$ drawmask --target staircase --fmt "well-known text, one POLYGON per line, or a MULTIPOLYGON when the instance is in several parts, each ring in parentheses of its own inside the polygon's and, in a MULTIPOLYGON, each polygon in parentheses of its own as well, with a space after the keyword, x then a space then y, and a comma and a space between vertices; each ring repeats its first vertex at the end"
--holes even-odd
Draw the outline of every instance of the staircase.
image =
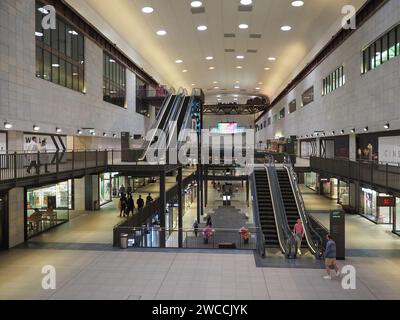
POLYGON ((265 246, 271 248, 279 248, 279 241, 277 232, 276 227, 275 219, 271 197, 267 174, 265 170, 257 170, 254 172, 255 174, 256 189, 257 195, 259 212, 261 228, 265 237, 265 246))
MULTIPOLYGON (((277 173, 283 200, 287 217, 288 224, 291 230, 293 230, 294 226, 299 218, 300 217, 297 206, 295 198, 290 181, 288 174, 286 170, 277 170, 277 173)), ((308 248, 307 242, 304 236, 302 243, 302 248, 308 248)))

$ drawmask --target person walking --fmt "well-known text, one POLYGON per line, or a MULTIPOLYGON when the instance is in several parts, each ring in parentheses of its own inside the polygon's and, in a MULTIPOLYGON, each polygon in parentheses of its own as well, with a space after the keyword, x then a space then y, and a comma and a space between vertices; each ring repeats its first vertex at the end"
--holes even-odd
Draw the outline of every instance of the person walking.
POLYGON ((122 195, 124 195, 126 190, 124 186, 125 185, 121 185, 121 187, 119 189, 120 196, 122 197, 122 195))
POLYGON ((128 183, 127 190, 128 195, 132 194, 133 191, 131 185, 130 187, 130 183, 129 185, 128 183))
MULTIPOLYGON (((49 159, 49 155, 47 153, 47 141, 48 140, 44 139, 41 141, 40 150, 40 164, 44 166, 45 170, 45 173, 50 173, 48 170, 49 159)), ((40 168, 39 169, 40 171, 40 168)))
POLYGON ((30 174, 33 167, 34 169, 35 167, 37 175, 39 173, 39 169, 37 163, 37 157, 39 150, 39 146, 37 142, 37 137, 33 136, 27 150, 28 154, 29 154, 27 158, 29 162, 28 168, 27 169, 27 173, 30 174))
POLYGON ((193 228, 196 239, 198 236, 198 234, 199 224, 197 220, 195 220, 193 224, 193 228))
POLYGON ((294 226, 293 233, 295 237, 297 254, 300 256, 302 255, 301 248, 302 241, 304 237, 305 233, 304 227, 302 223, 301 219, 297 219, 297 221, 295 225, 294 226))
POLYGON ((338 276, 340 275, 339 269, 337 265, 336 256, 336 244, 329 234, 327 234, 326 237, 327 241, 326 248, 324 254, 326 271, 327 275, 323 277, 325 278, 324 279, 330 280, 332 279, 331 274, 331 269, 335 269, 335 275, 338 276))
POLYGON ((137 201, 137 205, 138 209, 139 212, 143 210, 144 204, 144 200, 143 200, 141 195, 139 195, 139 197, 137 201))
POLYGON ((119 205, 120 213, 120 217, 122 217, 122 212, 125 217, 127 205, 127 200, 125 194, 122 194, 120 200, 119 205))
POLYGON ((134 210, 135 206, 134 204, 134 200, 131 193, 130 195, 129 193, 127 201, 127 206, 126 213, 129 218, 130 211, 131 213, 132 211, 132 217, 134 214, 134 210))
POLYGON ((206 226, 212 227, 212 220, 211 215, 208 215, 207 218, 206 226))

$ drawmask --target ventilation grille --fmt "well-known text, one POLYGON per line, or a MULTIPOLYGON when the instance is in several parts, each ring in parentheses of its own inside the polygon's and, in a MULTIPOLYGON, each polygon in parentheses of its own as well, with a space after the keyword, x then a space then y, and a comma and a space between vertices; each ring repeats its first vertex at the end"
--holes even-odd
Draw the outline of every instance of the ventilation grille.
POLYGON ((231 53, 235 52, 235 49, 225 49, 226 54, 227 53, 231 53))
POLYGON ((255 39, 259 39, 263 36, 260 34, 250 34, 250 38, 255 39))
POLYGON ((249 49, 248 48, 247 53, 256 53, 259 51, 254 49, 253 49, 249 49))
POLYGON ((205 13, 205 9, 204 7, 201 7, 197 8, 191 8, 192 15, 193 14, 198 14, 205 13))
POLYGON ((252 12, 253 10, 253 6, 251 5, 239 5, 238 11, 241 12, 252 12))
POLYGON ((226 38, 234 38, 237 36, 233 33, 225 33, 224 36, 226 38))

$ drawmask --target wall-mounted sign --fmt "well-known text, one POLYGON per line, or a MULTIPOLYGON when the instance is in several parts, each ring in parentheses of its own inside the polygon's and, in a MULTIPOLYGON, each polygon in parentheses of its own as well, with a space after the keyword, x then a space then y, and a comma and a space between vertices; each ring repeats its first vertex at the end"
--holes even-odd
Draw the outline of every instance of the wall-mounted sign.
POLYGON ((396 202, 394 197, 388 196, 378 196, 377 199, 377 206, 380 207, 394 207, 396 206, 396 202))
POLYGON ((382 162, 392 164, 399 164, 400 162, 400 136, 394 136, 390 137, 379 137, 379 161, 382 162))

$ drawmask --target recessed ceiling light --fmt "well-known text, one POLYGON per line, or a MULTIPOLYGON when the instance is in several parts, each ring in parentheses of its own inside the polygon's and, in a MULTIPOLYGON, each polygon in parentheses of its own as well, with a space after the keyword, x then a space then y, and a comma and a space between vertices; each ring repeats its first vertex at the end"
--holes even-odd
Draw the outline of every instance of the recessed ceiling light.
POLYGON ((236 89, 240 89, 240 86, 235 86, 234 88, 236 89))
POLYGON ((216 68, 212 66, 208 68, 210 69, 208 70, 214 70, 216 68))
POLYGON ((258 87, 254 89, 259 90, 262 89, 258 87))
POLYGON ((151 7, 147 6, 142 8, 142 12, 148 14, 154 12, 154 9, 151 7))
POLYGON ((223 100, 219 98, 216 100, 221 101, 223 100))
POLYGON ((13 126, 11 123, 7 122, 4 123, 4 128, 7 129, 11 129, 13 126))
POLYGON ((291 5, 294 7, 300 7, 304 5, 304 2, 302 1, 293 1, 291 5))
POLYGON ((191 3, 191 7, 197 8, 202 6, 202 2, 200 1, 192 1, 191 3))
POLYGON ((242 66, 238 66, 235 68, 239 69, 243 69, 243 67, 242 66))
POLYGON ((243 5, 251 5, 252 4, 252 0, 240 0, 240 4, 243 5))
POLYGON ((61 66, 59 64, 55 63, 51 65, 53 66, 51 67, 58 68, 61 66))
POLYGON ((35 32, 35 36, 39 37, 43 37, 43 33, 41 32, 35 32))
POLYGON ((281 29, 283 31, 289 31, 293 28, 290 26, 282 26, 281 29))
POLYGON ((220 88, 217 86, 214 87, 215 91, 216 90, 220 88))
POLYGON ((218 81, 214 81, 213 84, 218 84, 218 81))
POLYGON ((235 98, 238 98, 238 95, 234 95, 235 98))
POLYGON ((241 82, 237 80, 236 83, 240 83, 241 82))
POLYGON ((195 86, 197 84, 192 84, 190 85, 195 86))
POLYGON ((163 30, 159 30, 159 32, 158 30, 156 34, 159 36, 165 36, 167 33, 167 31, 163 30))
POLYGON ((241 24, 237 27, 240 27, 238 28, 244 30, 249 28, 250 27, 246 24, 241 24))
POLYGON ((179 64, 183 63, 183 60, 179 59, 175 61, 178 65, 179 64))
POLYGON ((276 58, 274 57, 269 57, 268 60, 271 61, 276 61, 276 58))
POLYGON ((208 27, 204 25, 201 25, 197 27, 197 30, 200 31, 205 31, 209 28, 208 27))
POLYGON ((240 60, 244 59, 244 56, 243 55, 239 55, 235 57, 240 60))
POLYGON ((187 73, 189 71, 185 69, 181 71, 184 73, 187 73))
POLYGON ((265 67, 264 70, 269 71, 271 69, 269 67, 265 67))
POLYGON ((221 95, 217 95, 217 98, 221 98, 221 95))
POLYGON ((261 85, 264 83, 262 82, 257 83, 260 85, 261 85))
POLYGON ((211 56, 208 56, 204 59, 208 60, 212 60, 215 59, 211 56))

